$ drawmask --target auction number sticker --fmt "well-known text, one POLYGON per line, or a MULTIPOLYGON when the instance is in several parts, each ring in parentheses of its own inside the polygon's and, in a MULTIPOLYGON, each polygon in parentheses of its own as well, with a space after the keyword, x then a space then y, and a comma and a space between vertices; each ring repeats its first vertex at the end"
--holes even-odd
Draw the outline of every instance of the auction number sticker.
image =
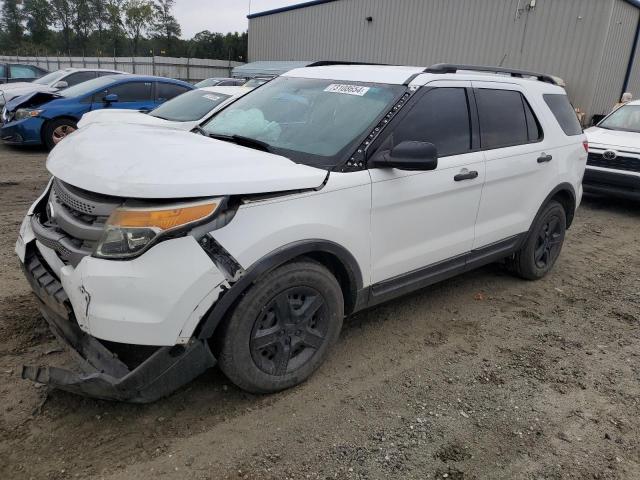
POLYGON ((325 93, 326 92, 347 94, 350 95, 363 96, 369 91, 370 87, 366 87, 362 86, 345 84, 331 84, 324 89, 325 93))

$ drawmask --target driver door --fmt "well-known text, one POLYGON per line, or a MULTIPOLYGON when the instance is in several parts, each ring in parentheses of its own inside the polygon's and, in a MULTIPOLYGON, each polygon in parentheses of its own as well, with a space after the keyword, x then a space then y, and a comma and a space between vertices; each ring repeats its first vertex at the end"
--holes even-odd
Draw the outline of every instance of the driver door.
POLYGON ((443 272, 464 268, 465 254, 472 249, 475 223, 485 176, 484 157, 479 148, 477 119, 470 89, 470 82, 458 81, 436 81, 426 85, 398 117, 390 124, 386 135, 374 149, 373 154, 381 150, 389 150, 403 141, 431 142, 438 148, 438 167, 431 171, 407 171, 391 168, 370 168, 372 182, 372 226, 371 243, 373 299, 380 298, 403 287, 418 287, 435 281, 443 272))

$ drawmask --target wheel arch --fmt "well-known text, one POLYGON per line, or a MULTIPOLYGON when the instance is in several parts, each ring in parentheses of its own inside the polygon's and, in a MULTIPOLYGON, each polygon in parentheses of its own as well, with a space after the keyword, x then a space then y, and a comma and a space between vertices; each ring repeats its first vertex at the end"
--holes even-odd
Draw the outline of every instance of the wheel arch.
POLYGON ((575 216, 576 204, 576 195, 574 187, 568 183, 562 183, 554 188, 546 197, 536 215, 537 216, 541 209, 551 201, 558 201, 564 208, 566 216, 566 228, 568 229, 571 225, 575 216))
POLYGON ((361 270, 354 256, 344 247, 332 241, 316 239, 295 242, 284 246, 268 254, 250 266, 240 278, 232 287, 226 290, 203 318, 196 330, 196 336, 201 339, 210 338, 222 322, 247 290, 263 275, 289 262, 303 258, 309 258, 321 264, 335 276, 342 290, 345 303, 345 313, 349 314, 355 310, 358 302, 358 293, 363 289, 363 282, 361 270))

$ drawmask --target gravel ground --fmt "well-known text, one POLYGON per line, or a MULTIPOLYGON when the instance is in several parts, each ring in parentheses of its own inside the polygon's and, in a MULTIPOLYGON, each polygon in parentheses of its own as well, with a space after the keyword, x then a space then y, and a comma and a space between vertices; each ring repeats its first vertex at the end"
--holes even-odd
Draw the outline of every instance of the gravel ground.
POLYGON ((22 216, 47 182, 44 151, 0 147, 0 450, 0 479, 218 479, 333 479, 640 479, 640 204, 601 198, 585 198, 552 275, 538 282, 525 282, 507 275, 500 266, 492 265, 347 319, 341 338, 328 362, 306 384, 276 395, 254 397, 238 390, 215 368, 170 397, 150 405, 139 406, 98 401, 40 388, 18 378, 21 364, 72 364, 67 353, 61 351, 40 317, 12 250, 22 216))

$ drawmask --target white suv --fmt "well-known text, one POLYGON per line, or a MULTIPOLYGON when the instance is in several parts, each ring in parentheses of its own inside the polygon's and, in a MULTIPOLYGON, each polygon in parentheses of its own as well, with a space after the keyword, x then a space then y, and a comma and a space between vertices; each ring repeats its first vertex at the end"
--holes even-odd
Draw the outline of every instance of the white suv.
POLYGON ((301 383, 319 367, 339 335, 344 316, 490 262, 505 260, 509 268, 525 279, 541 279, 553 266, 582 195, 581 183, 587 157, 585 139, 563 89, 546 75, 487 67, 439 65, 430 68, 356 65, 298 68, 239 99, 192 132, 166 131, 135 125, 88 125, 55 147, 46 164, 54 178, 23 221, 16 249, 52 330, 75 351, 90 374, 79 374, 52 367, 23 367, 22 377, 66 390, 102 398, 146 402, 167 394, 216 363, 236 385, 251 392, 273 392, 301 383))

